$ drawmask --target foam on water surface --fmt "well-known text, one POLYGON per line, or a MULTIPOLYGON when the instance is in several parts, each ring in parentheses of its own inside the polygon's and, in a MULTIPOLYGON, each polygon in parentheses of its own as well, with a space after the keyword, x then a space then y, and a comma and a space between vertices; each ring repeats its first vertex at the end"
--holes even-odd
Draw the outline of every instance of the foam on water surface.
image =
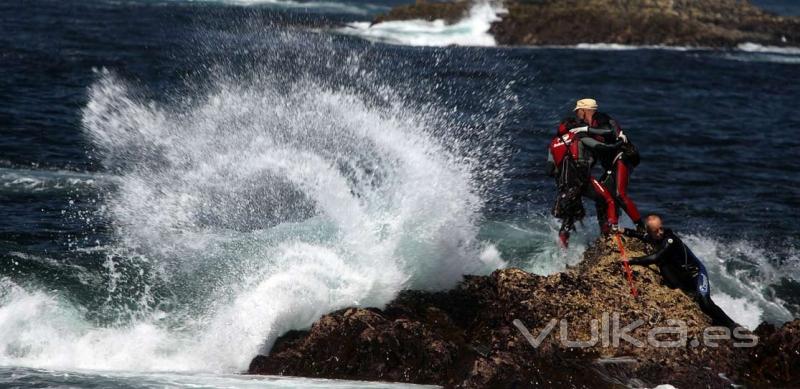
POLYGON ((462 19, 452 24, 448 24, 443 20, 428 21, 422 20, 388 21, 376 24, 369 22, 354 22, 349 24, 344 28, 337 30, 341 33, 359 36, 374 41, 394 44, 414 46, 496 46, 495 38, 488 32, 492 22, 499 20, 499 15, 506 11, 499 6, 486 2, 477 2, 470 10, 468 15, 462 19))

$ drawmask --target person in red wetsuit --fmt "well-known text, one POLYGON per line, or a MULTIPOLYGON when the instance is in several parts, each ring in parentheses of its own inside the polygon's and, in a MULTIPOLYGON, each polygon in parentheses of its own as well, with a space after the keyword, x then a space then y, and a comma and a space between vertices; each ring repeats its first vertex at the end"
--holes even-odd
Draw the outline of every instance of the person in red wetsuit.
POLYGON ((638 150, 630 141, 617 122, 607 114, 598 111, 598 105, 595 99, 583 99, 577 101, 574 111, 577 118, 590 128, 590 134, 605 142, 622 141, 622 146, 614 150, 598 150, 596 156, 604 170, 604 174, 599 181, 608 187, 613 189, 617 202, 641 231, 644 227, 639 210, 628 194, 628 186, 630 175, 639 162, 638 150))
POLYGON ((550 141, 546 170, 548 175, 556 178, 559 194, 552 213, 563 221, 558 235, 562 246, 567 248, 570 232, 574 227, 575 222, 583 218, 585 213, 582 204, 582 196, 594 199, 598 210, 597 217, 600 224, 617 230, 618 219, 613 197, 609 190, 589 173, 595 161, 594 153, 602 151, 612 151, 620 146, 622 142, 618 141, 613 144, 607 144, 591 137, 587 127, 580 127, 580 123, 573 119, 566 119, 559 124, 556 137, 550 141))

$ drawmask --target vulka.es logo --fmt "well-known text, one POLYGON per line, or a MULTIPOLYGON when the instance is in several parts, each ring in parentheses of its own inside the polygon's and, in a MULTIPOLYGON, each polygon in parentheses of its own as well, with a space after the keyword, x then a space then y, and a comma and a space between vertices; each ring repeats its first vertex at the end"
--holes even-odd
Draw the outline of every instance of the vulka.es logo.
POLYGON ((701 345, 712 348, 720 346, 718 341, 735 340, 733 346, 738 348, 755 347, 758 342, 758 337, 742 327, 737 327, 732 332, 729 328, 713 326, 705 328, 699 338, 694 338, 690 341, 688 335, 688 327, 683 320, 666 320, 666 326, 653 327, 647 334, 646 339, 638 339, 631 334, 646 322, 640 319, 634 321, 624 326, 620 324, 620 315, 617 311, 611 314, 604 312, 599 320, 593 318, 590 322, 590 329, 591 337, 586 340, 569 339, 569 322, 565 319, 551 319, 535 338, 525 325, 518 319, 514 320, 513 324, 534 348, 538 348, 557 326, 559 327, 559 340, 562 346, 569 348, 585 348, 599 345, 603 347, 618 347, 624 341, 636 347, 643 347, 647 345, 654 347, 697 347, 701 345))

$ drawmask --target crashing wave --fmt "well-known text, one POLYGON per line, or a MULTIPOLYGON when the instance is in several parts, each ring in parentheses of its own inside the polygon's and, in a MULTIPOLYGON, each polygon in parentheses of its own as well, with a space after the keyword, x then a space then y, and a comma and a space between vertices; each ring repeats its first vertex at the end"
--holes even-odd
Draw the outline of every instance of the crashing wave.
POLYGON ((496 40, 489 32, 492 23, 499 20, 499 15, 506 11, 501 7, 487 2, 478 2, 470 10, 468 16, 453 24, 449 24, 443 20, 428 21, 420 20, 387 21, 372 25, 370 22, 356 22, 348 24, 345 28, 339 29, 338 32, 361 37, 373 41, 393 44, 415 46, 496 46, 496 40))
POLYGON ((264 81, 255 85, 220 80, 212 91, 171 104, 158 104, 139 98, 131 86, 108 72, 104 72, 91 88, 83 120, 85 131, 104 167, 115 176, 115 185, 103 195, 105 218, 111 221, 116 239, 105 249, 107 276, 104 308, 121 319, 104 322, 93 320, 84 307, 37 286, 10 286, 0 302, 0 334, 5 342, 0 349, 0 364, 43 368, 236 372, 245 368, 254 354, 268 349, 276 337, 289 330, 307 327, 323 314, 348 306, 383 306, 405 288, 436 290, 452 287, 465 274, 484 274, 503 265, 496 251, 477 240, 479 214, 484 203, 475 186, 469 161, 456 154, 431 134, 425 114, 405 107, 399 101, 380 107, 344 90, 330 90, 314 83, 300 81, 287 90, 285 83, 264 81))

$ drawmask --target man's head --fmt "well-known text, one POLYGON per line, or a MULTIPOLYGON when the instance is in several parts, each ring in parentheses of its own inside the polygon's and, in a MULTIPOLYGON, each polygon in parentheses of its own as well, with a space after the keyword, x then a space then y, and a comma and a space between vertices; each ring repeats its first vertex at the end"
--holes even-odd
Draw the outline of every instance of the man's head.
POLYGON ((576 117, 586 123, 591 125, 591 120, 594 114, 598 108, 598 104, 596 100, 590 98, 586 98, 577 101, 574 110, 576 117))
POLYGON ((655 214, 651 214, 646 217, 645 221, 648 235, 655 240, 659 240, 663 239, 664 234, 664 230, 663 226, 662 219, 659 215, 655 214))

